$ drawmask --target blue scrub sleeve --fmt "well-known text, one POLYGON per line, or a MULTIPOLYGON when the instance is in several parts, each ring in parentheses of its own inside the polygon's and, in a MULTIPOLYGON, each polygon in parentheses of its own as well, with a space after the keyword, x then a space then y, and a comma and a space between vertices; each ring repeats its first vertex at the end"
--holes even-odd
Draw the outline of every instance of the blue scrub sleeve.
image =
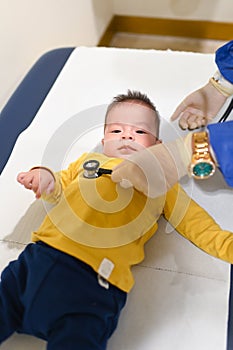
POLYGON ((225 180, 227 184, 231 187, 233 187, 233 121, 230 121, 222 123, 210 124, 207 127, 209 131, 210 143, 212 147, 219 165, 219 168, 222 173, 225 180))
POLYGON ((231 83, 233 84, 233 40, 231 41, 219 48, 216 52, 215 61, 217 65, 219 70, 223 77, 231 83))

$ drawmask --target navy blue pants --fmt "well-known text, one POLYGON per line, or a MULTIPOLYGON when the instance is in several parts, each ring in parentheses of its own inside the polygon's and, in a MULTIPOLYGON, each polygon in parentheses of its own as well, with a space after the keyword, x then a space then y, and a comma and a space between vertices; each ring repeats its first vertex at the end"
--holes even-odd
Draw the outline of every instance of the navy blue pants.
POLYGON ((17 260, 10 263, 2 273, 0 287, 0 344, 14 332, 30 334, 43 339, 47 341, 47 350, 102 350, 106 349, 108 339, 116 328, 120 312, 126 301, 126 293, 111 285, 107 289, 99 285, 96 272, 84 263, 45 244, 39 242, 35 244, 29 244, 17 260))

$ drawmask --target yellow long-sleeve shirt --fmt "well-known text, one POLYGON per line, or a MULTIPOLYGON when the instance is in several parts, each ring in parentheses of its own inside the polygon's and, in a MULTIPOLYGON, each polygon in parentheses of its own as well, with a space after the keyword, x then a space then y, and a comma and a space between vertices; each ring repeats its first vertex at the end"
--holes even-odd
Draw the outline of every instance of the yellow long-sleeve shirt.
POLYGON ((135 282, 131 270, 131 266, 140 263, 144 258, 144 245, 157 230, 157 222, 162 213, 179 233, 210 254, 233 263, 233 234, 227 231, 223 231, 208 214, 196 203, 187 196, 180 186, 176 185, 163 197, 151 199, 132 188, 126 190, 112 182, 110 175, 104 175, 95 179, 88 179, 83 177, 83 164, 86 160, 95 159, 99 161, 102 167, 111 169, 122 160, 113 158, 109 158, 100 153, 85 154, 72 164, 68 168, 55 175, 56 183, 54 192, 49 196, 43 196, 47 200, 57 202, 56 206, 50 210, 38 230, 31 235, 34 242, 40 240, 57 249, 75 257, 85 262, 111 283, 128 293, 135 282))

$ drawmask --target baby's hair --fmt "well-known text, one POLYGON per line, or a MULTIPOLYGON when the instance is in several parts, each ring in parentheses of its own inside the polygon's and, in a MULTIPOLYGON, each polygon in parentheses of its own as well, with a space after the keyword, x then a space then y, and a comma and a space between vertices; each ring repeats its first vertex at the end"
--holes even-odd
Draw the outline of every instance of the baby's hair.
POLYGON ((151 101, 146 94, 142 93, 139 91, 134 91, 128 90, 127 94, 120 94, 114 97, 112 103, 108 106, 110 107, 111 105, 115 105, 115 103, 131 101, 136 101, 146 105, 151 109, 155 111, 156 111, 156 107, 155 106, 151 101))
POLYGON ((120 94, 114 97, 112 101, 108 106, 105 117, 105 127, 108 114, 111 110, 113 108, 119 103, 128 102, 137 103, 145 106, 149 108, 155 112, 155 121, 157 125, 157 131, 159 134, 159 129, 160 119, 159 114, 155 106, 146 94, 139 92, 141 91, 136 91, 128 89, 127 93, 125 94, 120 94))

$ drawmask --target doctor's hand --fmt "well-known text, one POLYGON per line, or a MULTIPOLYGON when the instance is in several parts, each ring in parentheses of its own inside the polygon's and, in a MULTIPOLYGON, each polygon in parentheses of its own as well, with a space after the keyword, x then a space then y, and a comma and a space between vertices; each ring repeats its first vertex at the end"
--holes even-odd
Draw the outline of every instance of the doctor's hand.
POLYGON ((27 172, 23 172, 19 173, 17 177, 17 181, 21 184, 27 189, 32 190, 35 194, 37 199, 39 199, 44 192, 46 192, 46 194, 50 194, 54 189, 55 181, 54 177, 50 171, 45 168, 41 167, 36 167, 27 172))
POLYGON ((187 165, 190 161, 190 155, 184 143, 184 139, 178 139, 174 141, 166 144, 158 144, 145 149, 134 154, 115 167, 113 169, 111 177, 112 181, 118 183, 123 187, 125 187, 125 183, 131 183, 134 188, 149 197, 152 198, 158 197, 163 195, 182 177, 187 174, 187 165))
POLYGON ((202 127, 209 123, 217 114, 225 102, 227 98, 220 92, 209 82, 206 85, 188 95, 178 106, 172 115, 171 118, 172 121, 179 119, 179 126, 183 129, 190 129, 190 130, 202 127))

